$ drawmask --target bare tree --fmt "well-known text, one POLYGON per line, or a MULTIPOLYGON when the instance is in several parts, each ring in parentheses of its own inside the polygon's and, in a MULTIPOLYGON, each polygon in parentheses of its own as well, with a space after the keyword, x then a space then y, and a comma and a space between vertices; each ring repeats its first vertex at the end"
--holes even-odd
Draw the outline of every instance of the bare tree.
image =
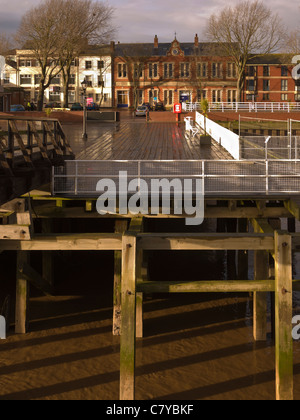
POLYGON ((4 33, 0 33, 0 55, 5 56, 9 51, 12 47, 12 44, 10 39, 9 36, 4 33))
POLYGON ((65 105, 68 105, 68 89, 70 78, 71 65, 74 59, 85 46, 89 43, 98 43, 110 36, 112 32, 111 21, 113 9, 101 2, 89 0, 44 0, 40 5, 29 10, 23 17, 18 31, 17 38, 18 42, 25 48, 31 50, 34 57, 39 64, 41 71, 38 99, 38 110, 42 110, 43 104, 44 92, 50 85, 53 79, 61 72, 63 76, 65 105))
POLYGON ((79 54, 89 45, 100 45, 108 42, 111 38, 115 30, 112 24, 112 20, 114 9, 103 2, 88 0, 61 0, 61 12, 58 23, 59 28, 59 32, 61 36, 61 48, 59 52, 59 59, 62 70, 64 89, 64 107, 68 107, 68 97, 71 68, 72 63, 79 54))
POLYGON ((217 14, 213 14, 209 19, 206 31, 208 37, 211 41, 218 42, 228 56, 232 57, 236 65, 238 81, 237 80, 238 97, 240 102, 245 81, 245 69, 248 60, 257 56, 265 55, 274 52, 278 50, 283 39, 284 29, 279 17, 275 14, 259 0, 249 1, 251 0, 242 1, 235 6, 227 6, 217 14))

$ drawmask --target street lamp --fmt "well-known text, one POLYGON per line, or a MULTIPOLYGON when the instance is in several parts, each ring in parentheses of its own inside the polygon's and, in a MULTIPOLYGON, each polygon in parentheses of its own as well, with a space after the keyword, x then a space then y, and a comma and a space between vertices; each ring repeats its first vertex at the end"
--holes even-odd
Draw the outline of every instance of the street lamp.
POLYGON ((87 82, 85 77, 84 80, 81 82, 83 99, 83 131, 82 138, 85 142, 86 141, 88 140, 87 129, 87 115, 86 100, 86 96, 87 82))

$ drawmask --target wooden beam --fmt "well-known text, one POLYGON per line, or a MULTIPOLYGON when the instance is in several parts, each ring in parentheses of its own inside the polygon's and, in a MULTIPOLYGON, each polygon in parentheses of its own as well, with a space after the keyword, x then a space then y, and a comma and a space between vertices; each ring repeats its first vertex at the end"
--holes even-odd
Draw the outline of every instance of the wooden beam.
POLYGON ((46 280, 38 273, 28 264, 25 261, 24 263, 20 265, 19 270, 22 275, 23 278, 31 284, 37 289, 43 292, 45 295, 50 296, 52 295, 52 288, 48 281, 46 280))
POLYGON ((136 257, 137 249, 135 236, 126 235, 123 236, 122 259, 122 313, 120 357, 120 400, 134 400, 135 396, 135 351, 136 329, 136 257))
POLYGON ((22 240, 8 240, 0 242, 0 250, 12 250, 19 251, 17 250, 30 251, 94 251, 99 250, 107 251, 122 250, 122 234, 107 233, 103 234, 99 233, 91 234, 80 233, 78 234, 70 234, 34 235, 30 241, 22 240))
POLYGON ((292 292, 293 288, 292 283, 292 244, 291 235, 281 231, 276 231, 275 234, 275 331, 276 372, 276 396, 277 400, 293 400, 293 342, 291 330, 292 330, 292 292))
MULTIPOLYGON (((114 280, 113 303, 113 335, 117 336, 121 336, 121 285, 122 263, 122 251, 114 251, 114 280)), ((127 229, 128 224, 127 220, 116 220, 115 225, 115 233, 119 234, 124 235, 127 229)))
POLYGON ((27 329, 28 315, 29 288, 28 283, 21 270, 24 264, 29 263, 29 252, 19 251, 17 254, 17 259, 16 282, 16 296, 15 319, 15 334, 25 334, 27 329))
MULTIPOLYGON (((255 341, 265 341, 267 337, 267 292, 254 292, 253 299, 253 333, 255 341)), ((254 280, 260 281, 269 277, 269 251, 254 251, 254 280)), ((256 220, 252 223, 256 232, 256 233, 261 232, 262 227, 266 228, 261 220, 256 220)))
MULTIPOLYGON (((43 251, 42 256, 42 272, 43 278, 49 286, 53 287, 54 280, 53 265, 53 253, 50 251, 43 251)), ((53 221, 50 219, 43 219, 42 222, 42 230, 43 234, 48 234, 53 232, 53 221)))
POLYGON ((142 234, 138 235, 138 245, 145 250, 274 250, 274 239, 272 235, 252 234, 245 235, 241 234, 224 234, 218 233, 216 234, 142 234))
POLYGON ((28 242, 31 238, 29 226, 13 225, 0 225, 0 240, 21 240, 25 241, 26 239, 28 242))
POLYGON ((291 198, 291 199, 284 201, 284 205, 287 210, 296 218, 296 220, 300 221, 300 202, 299 198, 291 198))
POLYGON ((152 282, 151 281, 137 282, 137 291, 147 293, 228 293, 251 292, 255 291, 264 292, 274 291, 275 287, 274 280, 270 280, 250 281, 251 280, 215 281, 204 280, 202 281, 194 281, 190 282, 186 281, 182 282, 172 281, 164 281, 160 282, 156 281, 152 282))

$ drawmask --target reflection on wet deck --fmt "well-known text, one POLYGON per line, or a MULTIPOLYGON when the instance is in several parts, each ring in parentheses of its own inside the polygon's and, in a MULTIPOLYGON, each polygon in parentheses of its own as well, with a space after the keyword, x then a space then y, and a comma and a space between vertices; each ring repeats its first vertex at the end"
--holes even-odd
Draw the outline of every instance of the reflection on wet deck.
POLYGON ((199 139, 186 139, 185 136, 184 124, 166 123, 152 123, 127 121, 114 125, 104 125, 97 123, 89 124, 88 129, 88 140, 85 144, 82 139, 82 127, 78 125, 64 126, 64 129, 69 139, 77 160, 191 160, 197 160, 201 159, 210 160, 228 160, 232 159, 231 155, 214 141, 211 147, 205 146, 200 147, 199 139))

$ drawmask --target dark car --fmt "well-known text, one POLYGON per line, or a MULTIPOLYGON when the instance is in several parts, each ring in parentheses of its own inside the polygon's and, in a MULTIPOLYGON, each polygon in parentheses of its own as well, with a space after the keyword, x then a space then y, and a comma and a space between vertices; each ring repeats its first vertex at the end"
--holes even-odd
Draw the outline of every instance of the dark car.
POLYGON ((87 103, 86 109, 89 110, 98 110, 100 109, 99 105, 93 102, 88 104, 87 103))
POLYGON ((79 103, 73 103, 71 107, 71 111, 81 111, 83 110, 83 106, 79 103))
POLYGON ((165 111, 165 108, 163 103, 159 102, 155 104, 155 111, 165 111))
POLYGON ((150 112, 152 109, 152 108, 150 104, 151 103, 144 103, 141 105, 147 107, 147 108, 150 112))
POLYGON ((61 108, 61 104, 57 102, 50 102, 46 104, 45 107, 46 108, 61 108))

